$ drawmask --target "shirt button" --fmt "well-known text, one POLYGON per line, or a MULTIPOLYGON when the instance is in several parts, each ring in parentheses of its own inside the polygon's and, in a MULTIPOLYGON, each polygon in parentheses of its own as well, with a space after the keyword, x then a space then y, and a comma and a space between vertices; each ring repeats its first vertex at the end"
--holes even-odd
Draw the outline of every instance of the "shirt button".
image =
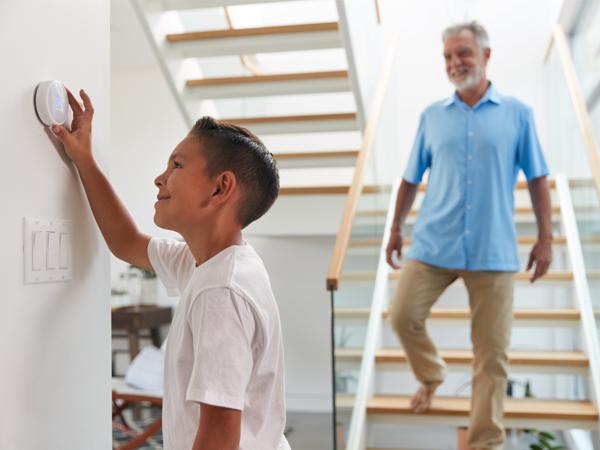
POLYGON ((468 180, 467 183, 468 185, 472 185, 472 180, 468 180))
POLYGON ((466 207, 469 211, 471 209, 471 205, 467 204, 469 205, 466 205, 466 207))
POLYGON ((465 233, 467 235, 469 235, 470 234, 470 230, 466 230, 465 233))
POLYGON ((473 156, 472 155, 468 155, 468 160, 472 160, 473 158, 473 156))
POLYGON ((472 131, 468 131, 468 136, 470 137, 474 136, 474 132, 472 131))

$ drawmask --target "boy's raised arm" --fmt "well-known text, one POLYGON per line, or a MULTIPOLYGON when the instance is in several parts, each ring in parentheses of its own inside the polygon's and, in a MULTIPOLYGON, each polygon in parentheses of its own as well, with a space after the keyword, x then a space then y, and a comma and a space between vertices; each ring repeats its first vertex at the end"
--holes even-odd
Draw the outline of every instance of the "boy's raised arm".
POLYGON ((92 122, 94 110, 89 96, 81 89, 80 94, 83 101, 83 108, 78 102, 70 91, 68 91, 69 103, 73 111, 73 120, 70 132, 62 126, 53 125, 52 130, 62 143, 67 155, 75 165, 78 171, 94 217, 109 248, 116 257, 137 266, 147 269, 152 270, 147 254, 147 248, 150 237, 140 232, 126 209, 117 196, 108 180, 94 159, 92 152, 91 138, 92 122))

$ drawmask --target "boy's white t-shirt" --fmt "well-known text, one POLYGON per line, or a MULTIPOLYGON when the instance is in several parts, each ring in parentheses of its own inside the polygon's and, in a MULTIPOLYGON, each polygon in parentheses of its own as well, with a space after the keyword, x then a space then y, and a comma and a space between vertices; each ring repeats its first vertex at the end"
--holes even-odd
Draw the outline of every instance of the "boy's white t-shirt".
POLYGON ((163 407, 163 437, 165 450, 191 450, 198 428, 200 417, 200 403, 242 410, 240 450, 287 450, 289 446, 283 434, 285 422, 284 371, 283 346, 279 315, 266 270, 260 258, 249 244, 230 246, 197 267, 193 256, 185 243, 164 239, 152 238, 148 247, 148 255, 153 268, 171 295, 180 295, 168 336, 165 358, 165 381, 163 407))

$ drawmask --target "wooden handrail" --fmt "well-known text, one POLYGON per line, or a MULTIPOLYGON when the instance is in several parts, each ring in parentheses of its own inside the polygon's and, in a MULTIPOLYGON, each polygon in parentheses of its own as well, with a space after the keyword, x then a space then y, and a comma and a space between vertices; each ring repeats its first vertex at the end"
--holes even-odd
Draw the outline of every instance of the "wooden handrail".
POLYGON ((588 159, 592 176, 598 194, 600 197, 600 158, 599 153, 600 149, 593 130, 589 113, 584 100, 573 60, 571 54, 566 36, 561 25, 557 24, 554 28, 551 41, 545 56, 545 62, 549 57, 551 48, 554 43, 557 50, 572 103, 584 144, 588 159))
MULTIPOLYGON (((241 64, 254 76, 260 75, 260 72, 256 66, 250 62, 248 55, 243 55, 239 55, 241 64)), ((226 21, 230 30, 235 29, 228 7, 224 6, 223 8, 226 21)))
POLYGON ((384 63, 373 102, 370 116, 365 128, 361 148, 358 155, 352 182, 346 200, 341 225, 337 235, 327 275, 326 286, 328 290, 337 290, 344 260, 350 238, 352 223, 356 213, 359 197, 363 191, 364 177, 367 159, 373 147, 375 135, 378 126, 384 99, 388 86, 399 43, 399 35, 395 34, 384 63))

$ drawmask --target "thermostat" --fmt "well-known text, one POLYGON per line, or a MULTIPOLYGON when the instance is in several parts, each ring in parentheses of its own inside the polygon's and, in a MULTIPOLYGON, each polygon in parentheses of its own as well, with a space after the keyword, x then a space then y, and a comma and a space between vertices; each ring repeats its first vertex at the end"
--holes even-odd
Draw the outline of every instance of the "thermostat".
POLYGON ((34 98, 34 103, 36 114, 41 123, 48 127, 55 125, 62 125, 68 120, 68 98, 66 89, 61 82, 54 80, 39 83, 35 89, 34 98))

